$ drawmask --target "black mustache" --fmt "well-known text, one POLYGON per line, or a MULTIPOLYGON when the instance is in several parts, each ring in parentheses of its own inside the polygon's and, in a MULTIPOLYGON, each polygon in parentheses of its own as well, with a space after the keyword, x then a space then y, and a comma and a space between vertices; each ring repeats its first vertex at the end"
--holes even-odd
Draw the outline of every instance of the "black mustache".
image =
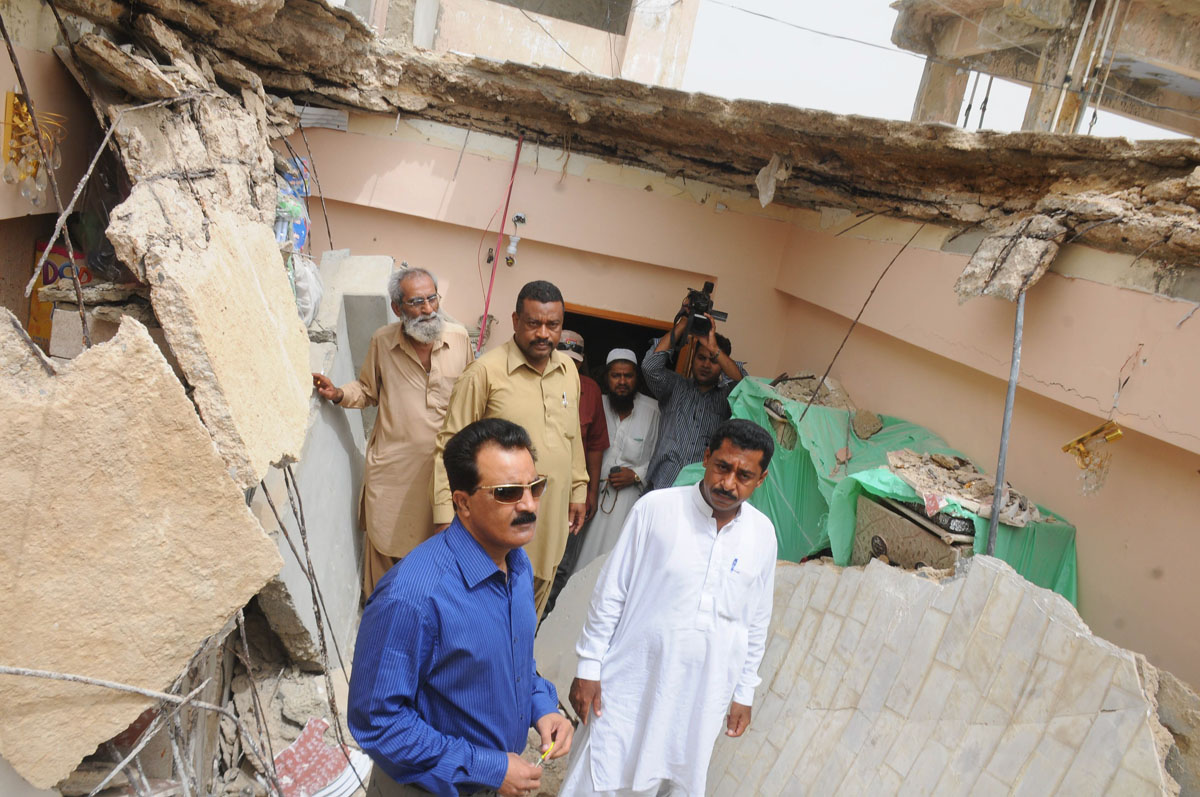
POLYGON ((535 513, 531 512, 519 512, 514 518, 511 525, 515 526, 536 523, 537 517, 535 513))
POLYGON ((719 495, 727 498, 731 500, 736 500, 736 495, 730 492, 720 489, 713 488, 711 492, 716 495, 719 495))

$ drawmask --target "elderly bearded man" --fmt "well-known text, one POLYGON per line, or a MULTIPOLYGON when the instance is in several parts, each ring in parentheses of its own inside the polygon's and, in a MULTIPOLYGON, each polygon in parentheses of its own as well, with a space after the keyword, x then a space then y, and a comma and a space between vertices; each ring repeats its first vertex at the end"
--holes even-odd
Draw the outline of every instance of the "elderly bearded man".
POLYGON ((569 698, 585 726, 578 739, 560 795, 567 797, 619 794, 629 797, 654 797, 667 794, 702 797, 713 744, 723 725, 728 736, 739 736, 747 729, 771 615, 777 544, 772 521, 745 502, 765 478, 774 447, 770 434, 752 422, 735 418, 716 427, 704 455, 705 474, 699 485, 656 490, 637 501, 599 578, 576 650, 580 660, 569 698))
POLYGON ((446 321, 441 313, 436 278, 423 268, 393 271, 387 285, 393 311, 402 320, 375 331, 357 380, 336 388, 324 374, 312 374, 319 396, 350 410, 378 404, 379 412, 368 444, 360 509, 360 522, 365 528, 363 575, 364 601, 386 571, 433 532, 431 493, 436 436, 443 423, 454 382, 474 357, 465 328, 446 321))
POLYGON ((445 445, 444 462, 457 518, 445 531, 420 545, 382 580, 365 607, 358 635, 350 685, 348 723, 354 738, 376 763, 366 797, 421 795, 499 794, 508 797, 536 792, 542 770, 521 758, 530 726, 539 731, 542 752, 554 759, 570 750, 572 724, 559 712, 555 687, 537 674, 532 650, 536 622, 530 561, 521 548, 534 536, 539 500, 547 481, 536 469, 529 435, 518 425, 501 419, 487 419, 468 425, 445 445))
MULTIPOLYGON (((497 417, 516 422, 529 432, 543 472, 549 479, 541 505, 537 533, 526 548, 534 569, 535 600, 541 617, 569 534, 579 530, 584 520, 588 482, 579 414, 580 378, 572 360, 556 349, 562 331, 564 304, 561 292, 551 283, 539 280, 526 284, 519 292, 513 317, 513 338, 482 356, 466 369, 454 387, 443 427, 437 438, 439 453, 450 438, 468 424, 482 418, 497 417)), ((450 522, 453 511, 451 493, 444 469, 434 465, 434 521, 442 525, 450 522)))

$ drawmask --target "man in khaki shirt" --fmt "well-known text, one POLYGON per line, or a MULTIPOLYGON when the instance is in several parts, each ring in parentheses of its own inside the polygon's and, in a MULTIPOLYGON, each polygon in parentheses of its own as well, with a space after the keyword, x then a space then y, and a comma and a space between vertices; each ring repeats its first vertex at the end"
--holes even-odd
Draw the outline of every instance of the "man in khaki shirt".
POLYGON ((425 269, 411 268, 394 272, 387 283, 393 310, 402 321, 382 327, 373 335, 358 379, 337 388, 323 374, 312 374, 320 396, 351 410, 378 404, 379 412, 366 452, 366 460, 359 521, 365 525, 363 576, 364 597, 368 597, 387 570, 433 532, 433 513, 430 501, 435 439, 441 428, 454 382, 474 357, 466 329, 445 320, 441 313, 436 279, 425 269))
POLYGON ((483 355, 467 368, 454 386, 444 423, 437 437, 434 477, 434 522, 442 529, 454 519, 454 510, 442 457, 445 444, 460 430, 476 420, 497 416, 524 426, 533 441, 539 472, 550 480, 541 500, 534 539, 524 547, 534 567, 535 600, 539 617, 543 611, 570 532, 577 532, 584 520, 588 482, 579 417, 580 380, 574 363, 556 348, 561 335, 564 309, 561 292, 550 282, 534 281, 521 288, 513 316, 514 338, 483 355))

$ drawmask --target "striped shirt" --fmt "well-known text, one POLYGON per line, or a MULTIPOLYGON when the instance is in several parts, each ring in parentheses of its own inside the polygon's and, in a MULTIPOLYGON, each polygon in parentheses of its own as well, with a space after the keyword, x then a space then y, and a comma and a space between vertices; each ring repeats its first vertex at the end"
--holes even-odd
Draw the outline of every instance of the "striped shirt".
POLYGON ((364 609, 356 644, 349 695, 348 722, 353 737, 380 767, 398 783, 414 785, 442 796, 500 788, 508 767, 507 752, 522 753, 529 729, 538 718, 557 711, 556 688, 536 673, 532 650, 536 621, 530 560, 521 548, 507 554, 507 578, 457 519, 442 533, 420 544, 382 579, 364 609))
POLYGON ((646 383, 659 402, 660 416, 658 440, 648 468, 646 482, 649 490, 671 487, 684 466, 701 460, 708 440, 719 424, 732 416, 727 399, 737 383, 726 379, 707 391, 701 391, 693 378, 684 378, 669 368, 669 353, 650 350, 642 361, 642 373, 646 383))

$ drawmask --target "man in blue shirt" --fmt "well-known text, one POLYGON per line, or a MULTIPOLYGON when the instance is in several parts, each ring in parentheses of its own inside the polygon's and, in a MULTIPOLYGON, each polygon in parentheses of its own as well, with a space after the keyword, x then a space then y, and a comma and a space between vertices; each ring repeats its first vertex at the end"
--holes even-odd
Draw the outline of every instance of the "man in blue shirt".
POLYGON ((351 734, 376 763, 368 794, 372 797, 425 794, 452 795, 496 792, 507 797, 538 790, 541 769, 521 759, 531 725, 541 734, 541 750, 554 759, 569 752, 573 727, 559 712, 555 687, 536 673, 532 650, 536 622, 531 563, 522 548, 534 535, 538 502, 547 480, 536 471, 529 434, 520 426, 496 417, 469 424, 447 443, 443 457, 457 517, 446 530, 418 546, 382 579, 365 607, 359 631, 350 685, 348 721, 351 734))

